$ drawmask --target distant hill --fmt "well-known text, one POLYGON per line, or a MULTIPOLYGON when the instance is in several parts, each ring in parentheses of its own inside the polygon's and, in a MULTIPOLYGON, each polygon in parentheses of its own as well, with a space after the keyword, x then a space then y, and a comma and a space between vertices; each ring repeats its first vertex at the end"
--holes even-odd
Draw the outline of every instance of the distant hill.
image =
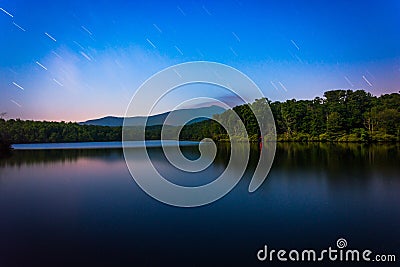
MULTIPOLYGON (((181 123, 185 121, 189 118, 195 116, 210 116, 223 113, 225 109, 221 107, 213 105, 213 106, 197 108, 189 109, 182 109, 155 115, 148 117, 147 126, 162 125, 170 113, 173 113, 173 119, 169 119, 167 125, 178 126, 183 124, 181 123)), ((78 123, 84 125, 111 126, 123 126, 124 117, 118 117, 108 116, 102 118, 90 120, 83 122, 78 123)), ((127 118, 129 125, 136 126, 143 125, 147 118, 143 116, 138 116, 136 117, 131 117, 127 118)), ((202 121, 208 119, 204 117, 200 117, 189 122, 189 124, 202 121)))

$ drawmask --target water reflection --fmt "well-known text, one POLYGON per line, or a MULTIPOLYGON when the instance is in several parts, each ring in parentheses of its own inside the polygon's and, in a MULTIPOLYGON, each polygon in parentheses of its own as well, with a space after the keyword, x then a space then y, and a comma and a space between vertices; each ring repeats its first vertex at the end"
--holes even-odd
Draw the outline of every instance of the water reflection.
POLYGON ((120 160, 123 156, 121 149, 71 149, 59 150, 55 149, 53 150, 16 150, 12 152, 12 156, 8 158, 0 160, 0 167, 15 166, 19 167, 29 165, 41 164, 54 163, 70 163, 78 161, 81 158, 90 158, 98 160, 111 161, 120 160))
MULTIPOLYGON (((373 249, 380 252, 397 253, 400 245, 400 203, 397 196, 400 191, 400 145, 316 144, 278 143, 275 159, 270 174, 260 189, 253 193, 248 193, 248 186, 259 157, 258 145, 252 145, 248 169, 238 186, 222 199, 210 205, 193 209, 174 208, 160 203, 145 194, 135 183, 128 172, 121 149, 57 150, 14 151, 12 157, 0 160, 0 247, 0 266, 21 265, 57 264, 61 258, 71 265, 84 264, 91 265, 96 264, 154 266, 176 265, 185 266, 193 262, 203 265, 256 265, 255 252, 265 244, 278 248, 324 248, 332 244, 340 237, 345 237, 352 247, 373 249)), ((222 172, 227 165, 230 154, 230 144, 219 144, 217 155, 212 165, 201 173, 191 177, 167 164, 160 148, 149 148, 149 153, 157 169, 173 182, 185 185, 196 185, 210 182, 222 172)), ((200 155, 197 146, 181 147, 183 153, 193 160, 200 155)))
MULTIPOLYGON (((348 165, 348 163, 356 164, 360 164, 366 167, 369 166, 393 167, 400 156, 400 144, 377 144, 369 145, 348 143, 344 144, 337 144, 315 143, 308 144, 300 143, 277 143, 277 153, 274 161, 274 165, 291 168, 298 166, 302 168, 310 168, 314 169, 318 167, 330 170, 340 169, 348 165)), ((76 161, 80 158, 86 158, 88 157, 108 161, 121 159, 123 156, 122 150, 118 148, 107 148, 103 149, 63 149, 41 150, 14 150, 12 157, 0 159, 0 166, 4 167, 25 164, 45 163, 56 162, 71 162, 76 161)), ((230 143, 220 143, 218 146, 218 154, 214 163, 219 164, 226 165, 230 154, 230 143)), ((182 151, 188 158, 195 159, 200 155, 197 145, 180 147, 182 151)), ((257 144, 251 144, 251 154, 253 159, 250 164, 252 166, 258 159, 259 148, 257 144)), ((156 151, 153 155, 157 155, 161 148, 157 147, 150 147, 148 151, 156 151)))
POLYGON ((379 171, 383 179, 397 178, 400 169, 398 163, 400 156, 400 144, 376 144, 370 145, 346 143, 344 144, 337 144, 313 143, 309 144, 289 143, 279 143, 277 146, 277 154, 275 158, 274 166, 278 168, 324 173, 328 179, 337 181, 343 180, 348 182, 354 180, 366 180, 374 176, 376 171, 379 171))
MULTIPOLYGON (((359 186, 365 186, 369 180, 378 175, 381 181, 398 180, 400 167, 398 163, 400 158, 400 149, 399 144, 378 145, 348 144, 335 144, 313 143, 309 144, 293 143, 278 143, 275 157, 270 178, 275 173, 279 172, 282 177, 292 180, 300 175, 302 180, 315 176, 319 179, 324 179, 333 186, 342 184, 344 185, 352 183, 359 186)), ((0 174, 2 169, 12 167, 20 168, 38 165, 58 167, 67 165, 74 168, 81 166, 95 173, 107 167, 102 168, 99 166, 107 166, 113 162, 118 162, 121 168, 125 168, 122 149, 116 148, 108 148, 104 149, 76 149, 26 150, 15 150, 11 157, 0 159, 0 174)), ((219 143, 216 157, 212 165, 204 171, 193 174, 178 170, 168 162, 160 147, 148 147, 148 152, 156 169, 169 180, 174 183, 187 186, 197 186, 211 182, 223 172, 228 164, 230 153, 230 143, 219 143), (193 177, 186 180, 186 176, 193 177)), ((252 144, 249 163, 245 177, 248 183, 252 173, 256 167, 259 159, 260 150, 258 144, 252 144)), ((193 160, 200 156, 198 145, 192 146, 182 146, 181 151, 188 158, 193 160)))

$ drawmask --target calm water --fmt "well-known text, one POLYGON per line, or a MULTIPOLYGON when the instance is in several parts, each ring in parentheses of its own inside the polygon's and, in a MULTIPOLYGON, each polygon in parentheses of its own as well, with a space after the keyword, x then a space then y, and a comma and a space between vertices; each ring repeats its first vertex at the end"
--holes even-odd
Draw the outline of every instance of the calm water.
MULTIPOLYGON (((335 247, 337 238, 346 238, 349 248, 371 249, 376 253, 396 254, 400 261, 400 147, 395 145, 382 145, 366 146, 360 145, 278 144, 275 160, 269 176, 259 190, 251 194, 247 192, 252 172, 257 162, 258 152, 257 147, 253 148, 248 171, 237 187, 221 200, 203 207, 187 209, 173 207, 159 203, 144 193, 135 183, 128 172, 121 149, 115 148, 100 149, 36 150, 16 150, 10 158, 0 160, 0 266, 30 266, 48 264, 59 266, 61 262, 71 266, 79 265, 140 266, 196 266, 237 265, 284 266, 277 263, 257 262, 256 252, 266 244, 273 249, 294 249, 335 247)), ((217 157, 211 166, 193 178, 167 164, 161 150, 156 145, 148 149, 156 167, 172 181, 183 184, 209 183, 225 169, 229 156, 229 148, 221 144, 217 157)), ((181 148, 188 157, 195 158, 198 154, 197 146, 186 146, 181 148)))
MULTIPOLYGON (((112 148, 122 148, 122 142, 81 142, 79 143, 45 143, 35 144, 37 143, 31 144, 16 144, 12 147, 17 150, 33 150, 56 149, 89 149, 112 148)), ((143 142, 135 141, 126 141, 124 143, 125 147, 135 147, 142 146, 143 142)), ((146 141, 146 147, 158 147, 161 145, 161 141, 157 140, 146 141)), ((193 145, 197 144, 199 142, 187 141, 180 141, 180 146, 184 146, 193 145)), ((176 145, 176 141, 168 140, 163 141, 164 146, 172 145, 176 145)))

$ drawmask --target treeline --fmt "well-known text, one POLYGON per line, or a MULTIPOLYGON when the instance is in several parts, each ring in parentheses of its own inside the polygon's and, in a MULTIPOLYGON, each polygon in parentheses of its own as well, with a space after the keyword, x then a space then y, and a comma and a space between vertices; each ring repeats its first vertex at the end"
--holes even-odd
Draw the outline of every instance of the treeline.
MULTIPOLYGON (((269 104, 274 117, 277 134, 277 141, 295 141, 308 142, 312 141, 325 142, 379 142, 384 141, 391 142, 400 141, 400 93, 386 94, 376 98, 363 90, 333 90, 325 92, 323 98, 317 97, 312 100, 288 100, 284 102, 272 102, 267 99, 254 101, 255 103, 238 106, 233 109, 239 116, 245 125, 249 138, 254 141, 259 134, 257 122, 249 106, 255 109, 267 100, 269 104)), ((193 129, 189 132, 201 133, 206 130, 216 139, 227 139, 220 127, 214 132, 215 126, 210 121, 209 125, 204 125, 208 130, 193 124, 186 127, 193 129)), ((229 111, 217 116, 229 125, 229 120, 235 118, 229 114, 233 111, 229 111)))
POLYGON ((323 98, 316 97, 312 100, 289 100, 283 103, 277 102, 270 103, 271 108, 274 115, 278 134, 278 139, 285 141, 324 141, 357 142, 396 141, 400 141, 400 93, 385 94, 379 97, 375 97, 363 90, 351 91, 353 90, 334 90, 325 92, 323 98))
MULTIPOLYGON (((324 93, 323 97, 317 97, 312 100, 297 100, 293 99, 282 102, 277 101, 273 102, 266 99, 259 99, 252 103, 238 106, 219 115, 214 115, 214 119, 220 121, 234 133, 233 139, 238 141, 245 140, 244 133, 238 129, 237 117, 234 113, 236 113, 245 126, 249 141, 258 141, 260 136, 259 125, 252 111, 253 110, 258 114, 266 114, 265 109, 268 102, 273 115, 277 134, 277 141, 316 142, 400 142, 400 93, 385 94, 379 97, 373 96, 363 90, 332 90, 324 93)), ((201 140, 207 137, 217 141, 229 141, 229 136, 223 127, 213 120, 208 120, 184 126, 180 134, 180 140, 201 140)), ((146 132, 146 139, 159 139, 161 126, 157 132, 157 127, 149 127, 146 132)), ((166 129, 167 135, 174 136, 176 128, 170 127, 166 129)), ((264 137, 265 141, 270 138, 264 137)))
POLYGON ((81 142, 104 141, 116 141, 121 140, 121 135, 122 127, 93 126, 89 125, 79 125, 78 123, 66 122, 27 121, 10 119, 8 120, 0 119, 0 139, 13 144, 20 143, 45 143, 68 142, 81 142))
MULTIPOLYGON (((243 132, 237 128, 237 118, 236 113, 245 126, 249 141, 258 141, 260 134, 259 126, 251 108, 262 115, 268 101, 275 121, 278 141, 323 142, 396 142, 400 141, 400 93, 388 94, 376 97, 362 90, 334 90, 325 92, 323 98, 317 97, 312 100, 288 100, 284 102, 272 102, 267 99, 260 99, 250 104, 240 105, 214 117, 233 129, 234 139, 239 141, 245 138, 243 132)), ((116 127, 81 125, 76 123, 35 121, 9 120, 0 119, 0 150, 8 148, 10 143, 43 143, 66 142, 115 141, 120 141, 122 137, 122 127, 116 127)), ((212 119, 184 126, 178 138, 184 140, 200 140, 207 137, 217 141, 226 141, 230 138, 223 127, 212 119)), ((151 126, 146 128, 145 138, 150 140, 161 139, 161 126, 151 126)), ((132 127, 126 136, 130 140, 136 140, 141 134, 139 128, 132 127)), ((165 126, 164 130, 167 138, 177 135, 178 127, 170 126, 165 126)))

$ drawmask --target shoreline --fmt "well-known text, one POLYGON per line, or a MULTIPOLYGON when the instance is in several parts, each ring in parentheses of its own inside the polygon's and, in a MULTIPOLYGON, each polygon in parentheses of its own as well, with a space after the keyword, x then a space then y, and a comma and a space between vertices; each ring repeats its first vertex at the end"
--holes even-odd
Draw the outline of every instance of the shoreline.
MULTIPOLYGON (((349 143, 356 144, 400 144, 400 141, 384 141, 386 140, 378 141, 371 141, 367 142, 363 141, 330 141, 308 140, 303 141, 295 140, 279 140, 274 141, 264 140, 263 143, 273 142, 280 143, 295 143, 304 144, 308 143, 341 144, 349 143)), ((123 142, 120 140, 116 140, 112 141, 84 141, 62 142, 38 142, 20 143, 16 143, 10 144, 10 151, 14 145, 58 145, 81 144, 100 144, 119 143, 123 142)), ((178 142, 189 142, 198 143, 202 140, 189 140, 183 139, 178 142)), ((230 143, 232 142, 229 140, 212 140, 216 143, 230 143)), ((147 142, 152 141, 154 142, 163 141, 159 139, 149 139, 144 141, 147 142)), ((237 140, 232 143, 246 143, 248 140, 237 140)), ((253 144, 260 143, 259 141, 255 141, 249 140, 248 142, 253 144)), ((128 140, 127 142, 143 142, 138 140, 128 140)), ((8 150, 3 148, 0 143, 0 151, 8 150)), ((172 141, 178 141, 176 140, 171 140, 162 140, 167 142, 172 141)))

